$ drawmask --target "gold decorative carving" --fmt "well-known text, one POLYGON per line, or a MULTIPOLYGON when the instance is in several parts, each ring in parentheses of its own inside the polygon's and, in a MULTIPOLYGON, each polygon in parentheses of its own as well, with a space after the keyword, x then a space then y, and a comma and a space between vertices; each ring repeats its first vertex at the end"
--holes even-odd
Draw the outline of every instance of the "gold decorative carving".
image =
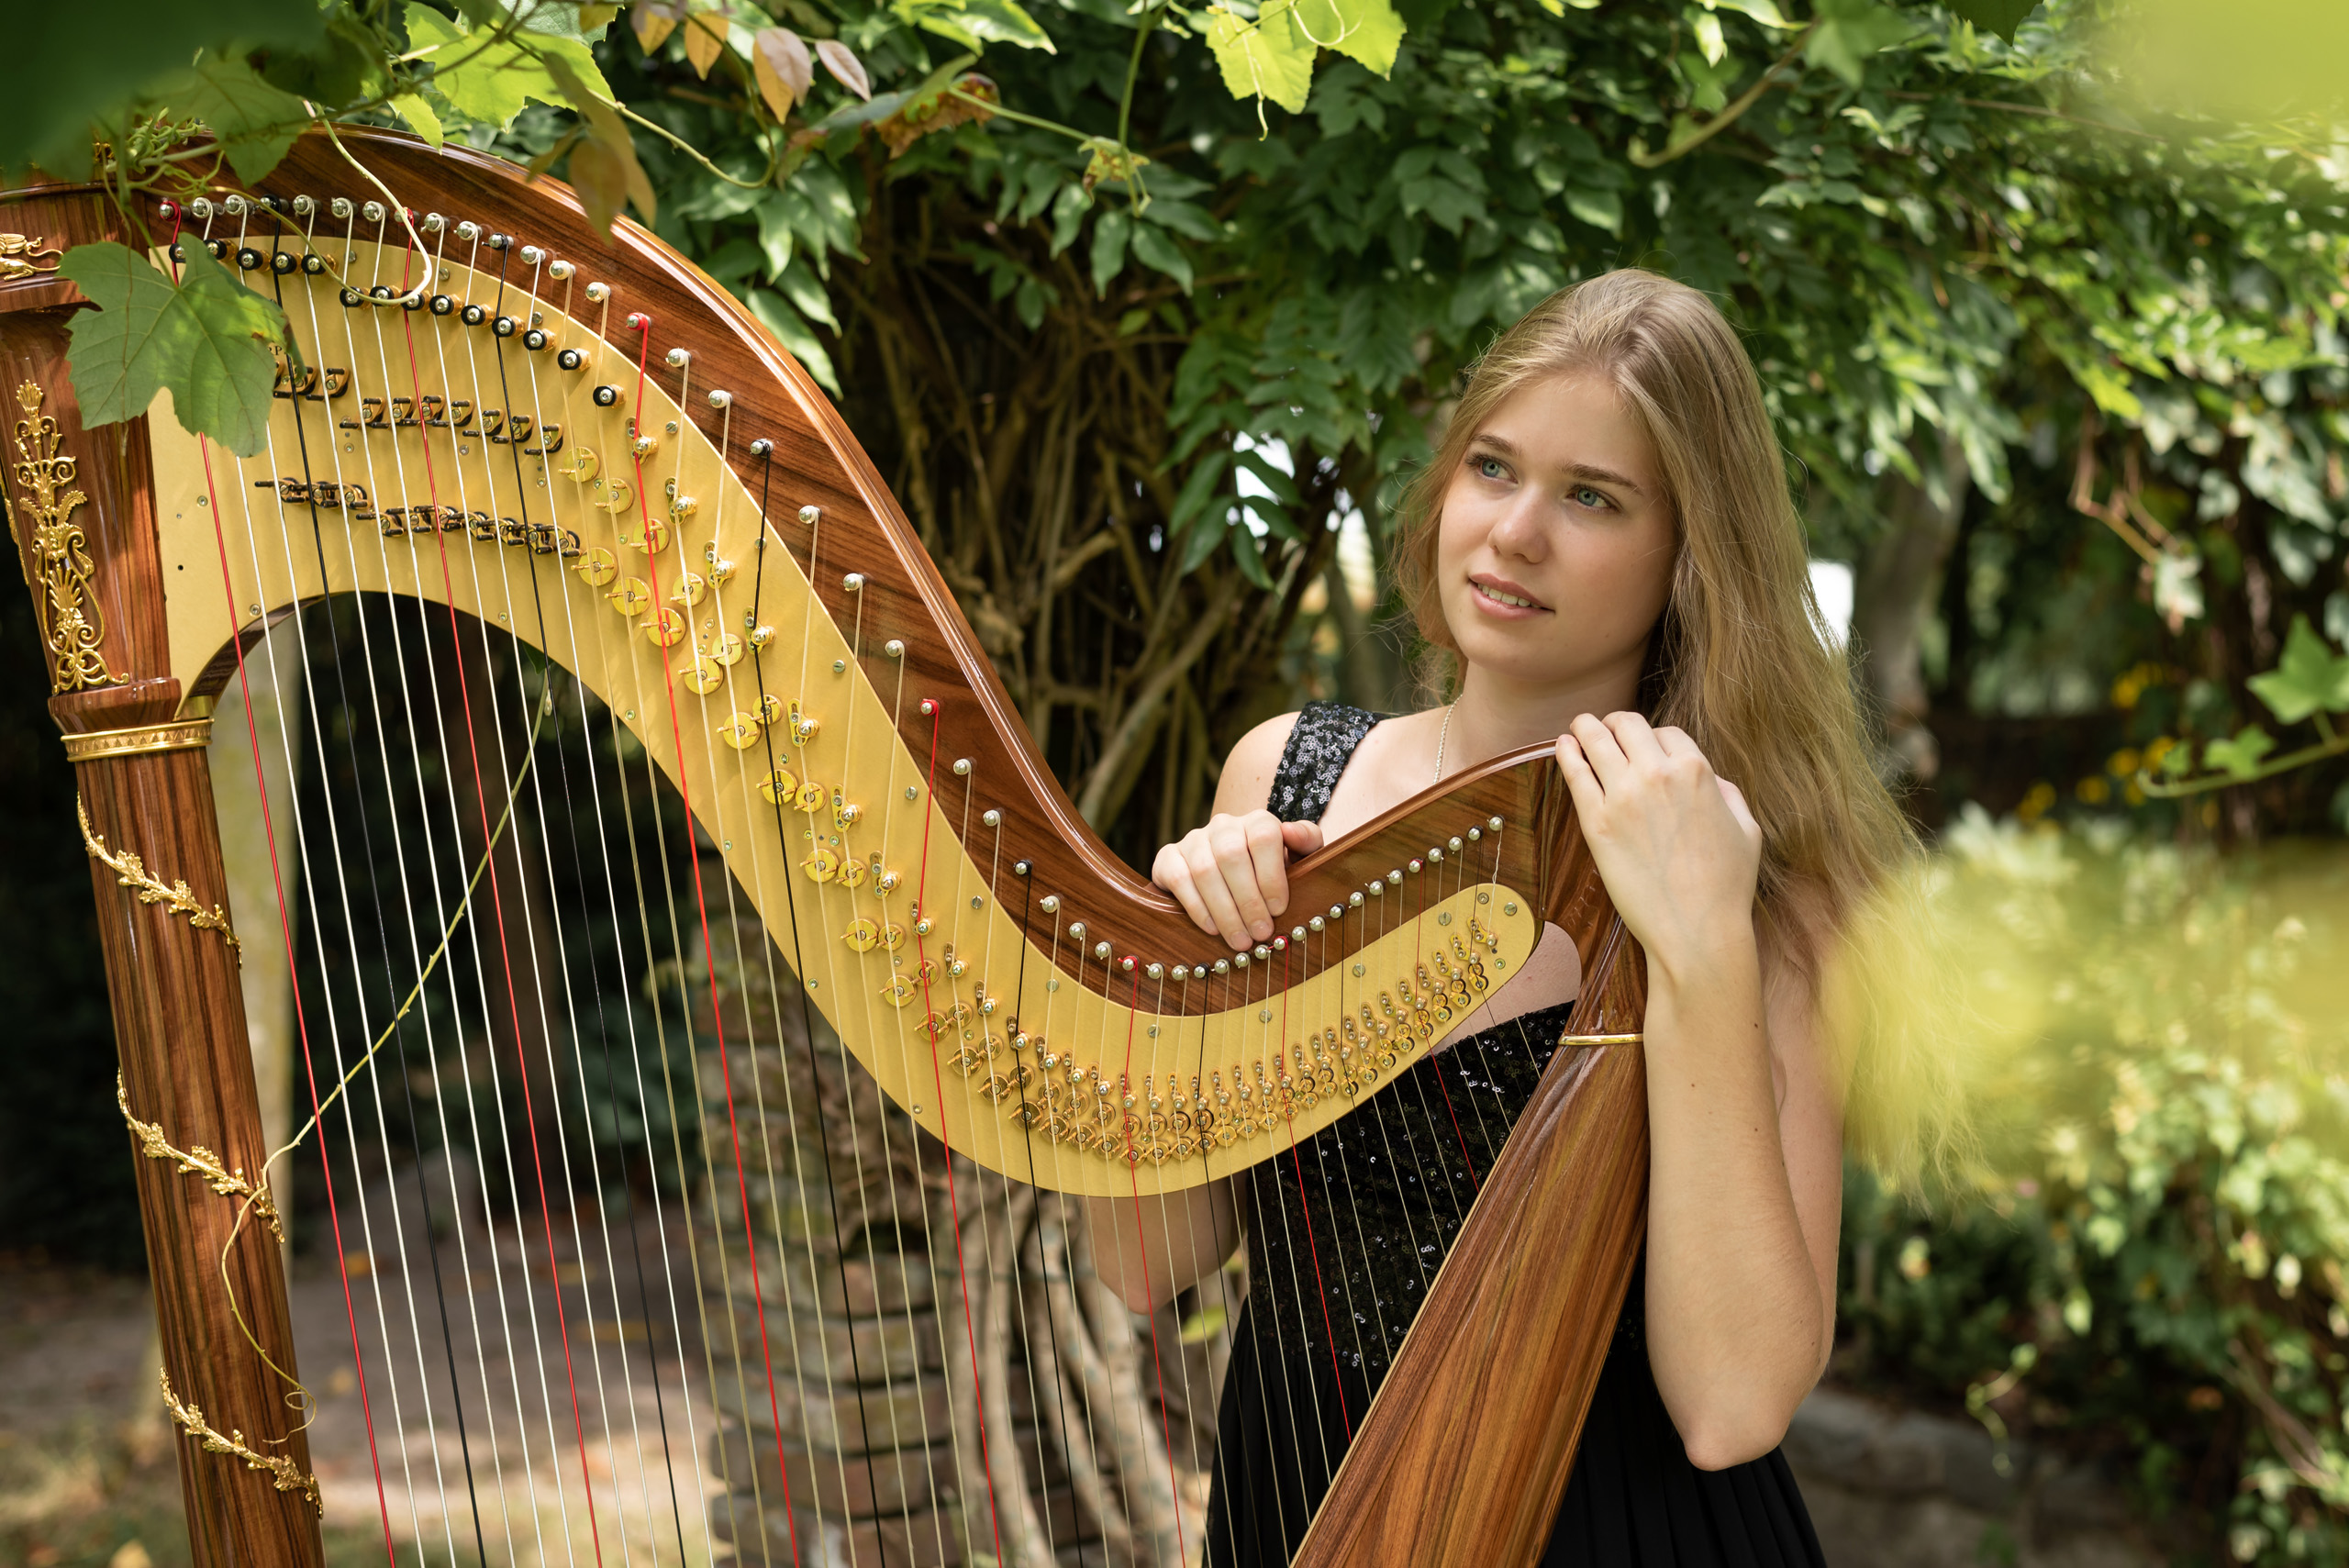
MULTIPOLYGON (((95 571, 83 529, 72 517, 88 499, 73 485, 79 460, 59 452, 62 439, 54 417, 39 413, 45 394, 30 380, 17 388, 17 399, 26 417, 15 423, 18 502, 31 517, 35 561, 27 569, 28 585, 33 586, 52 664, 52 691, 61 692, 126 682, 129 676, 110 672, 101 650, 105 630, 103 617, 90 587, 95 571)), ((10 532, 21 556, 23 544, 12 509, 10 532)))
POLYGON ((179 1173, 201 1175, 213 1191, 223 1196, 241 1196, 281 1241, 285 1240, 282 1223, 267 1187, 247 1179, 240 1169, 228 1170, 216 1154, 199 1144, 183 1152, 169 1143, 159 1124, 141 1121, 129 1110, 126 1085, 120 1072, 117 1075, 117 1103, 125 1120, 148 1158, 177 1162, 179 1173))
POLYGON ((61 250, 46 245, 43 237, 0 231, 0 282, 11 282, 58 270, 61 259, 61 250))
POLYGON ((132 851, 110 852, 92 828, 84 805, 77 794, 77 813, 88 853, 116 873, 119 885, 135 889, 140 903, 164 906, 168 914, 186 915, 195 929, 217 930, 241 962, 240 944, 233 932, 224 910, 217 905, 207 911, 184 879, 167 884, 145 869, 141 856, 132 851))
POLYGON ((211 719, 206 717, 137 728, 82 733, 67 733, 62 739, 70 759, 75 762, 181 750, 201 750, 208 745, 211 719))
POLYGON ((204 1451, 241 1459, 249 1469, 269 1474, 277 1491, 302 1494, 323 1514, 318 1483, 284 1456, 266 1456, 247 1446, 239 1429, 224 1435, 207 1424, 199 1407, 180 1401, 171 1385, 167 1369, 159 1373, 162 1396, 173 1416, 190 1440, 198 1441, 204 1451))

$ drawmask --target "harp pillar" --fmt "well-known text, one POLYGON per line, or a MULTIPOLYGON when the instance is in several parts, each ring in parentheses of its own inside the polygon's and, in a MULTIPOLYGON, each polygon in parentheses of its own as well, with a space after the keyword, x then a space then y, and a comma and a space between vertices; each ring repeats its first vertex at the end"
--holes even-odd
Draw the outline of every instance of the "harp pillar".
MULTIPOLYGON (((313 1470, 289 1385, 260 1353, 292 1376, 295 1369, 280 1240, 258 1211, 238 1229, 241 1182, 260 1188, 265 1157, 211 786, 203 749, 210 728, 169 669, 146 418, 85 430, 64 357, 78 291, 36 272, 0 283, 0 400, 11 537, 39 617, 54 692, 50 706, 73 762, 88 847, 122 1077, 122 1095, 169 1385, 142 1396, 168 1402, 197 1568, 319 1568, 323 1554, 313 1470)), ((102 199, 50 189, 25 202, 0 198, 0 221, 50 218, 49 244, 93 238, 102 199)))

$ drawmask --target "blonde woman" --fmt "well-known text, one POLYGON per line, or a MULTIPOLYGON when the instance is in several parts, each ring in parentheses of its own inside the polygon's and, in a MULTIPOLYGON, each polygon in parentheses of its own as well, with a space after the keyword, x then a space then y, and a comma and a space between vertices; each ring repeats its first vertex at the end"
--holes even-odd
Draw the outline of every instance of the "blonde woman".
MULTIPOLYGON (((1705 295, 1656 275, 1627 269, 1553 295, 1497 341, 1475 368, 1437 452, 1408 496, 1398 575, 1426 641, 1451 660, 1448 704, 1395 718, 1323 704, 1257 727, 1230 754, 1208 824, 1159 852, 1152 873, 1204 929, 1241 950, 1271 938, 1286 902, 1286 864, 1453 773, 1534 741, 1551 740, 1604 881, 1649 966, 1644 1051, 1652 1142, 1648 1234, 1544 1561, 1590 1564, 1819 1563, 1820 1551, 1778 1443, 1831 1349, 1842 1149, 1841 1084, 1818 1019, 1826 946, 1912 841, 1871 769, 1844 661, 1825 641, 1809 585, 1805 540, 1755 373, 1735 334, 1705 295)), ((1553 929, 1521 973, 1396 1084, 1288 1158, 1140 1215, 1134 1204, 1096 1204, 1097 1266, 1137 1310, 1208 1276, 1245 1238, 1249 1286, 1221 1405, 1207 1558, 1224 1568, 1289 1562, 1508 1126, 1531 1095, 1580 984, 1575 949, 1553 929)))

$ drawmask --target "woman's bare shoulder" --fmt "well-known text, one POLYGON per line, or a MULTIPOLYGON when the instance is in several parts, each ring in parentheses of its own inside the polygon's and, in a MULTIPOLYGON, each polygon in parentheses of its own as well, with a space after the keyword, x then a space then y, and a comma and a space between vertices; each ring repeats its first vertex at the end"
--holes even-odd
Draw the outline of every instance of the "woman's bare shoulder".
POLYGON ((1238 815, 1264 808, 1269 801, 1273 781, 1300 714, 1294 711, 1264 721, 1244 734, 1227 755, 1216 791, 1213 809, 1217 814, 1238 815))

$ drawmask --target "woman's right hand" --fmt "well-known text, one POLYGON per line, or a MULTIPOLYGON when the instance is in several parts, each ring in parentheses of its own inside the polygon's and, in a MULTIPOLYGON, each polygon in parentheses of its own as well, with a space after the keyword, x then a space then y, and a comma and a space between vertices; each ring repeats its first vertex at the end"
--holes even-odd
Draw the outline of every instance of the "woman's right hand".
POLYGON ((1203 931, 1220 936, 1238 951, 1271 939, 1289 898, 1286 867, 1291 855, 1308 854, 1322 846, 1320 826, 1309 821, 1284 822, 1268 810, 1259 809, 1237 816, 1218 814, 1205 826, 1162 848, 1152 864, 1152 882, 1172 894, 1203 931))

